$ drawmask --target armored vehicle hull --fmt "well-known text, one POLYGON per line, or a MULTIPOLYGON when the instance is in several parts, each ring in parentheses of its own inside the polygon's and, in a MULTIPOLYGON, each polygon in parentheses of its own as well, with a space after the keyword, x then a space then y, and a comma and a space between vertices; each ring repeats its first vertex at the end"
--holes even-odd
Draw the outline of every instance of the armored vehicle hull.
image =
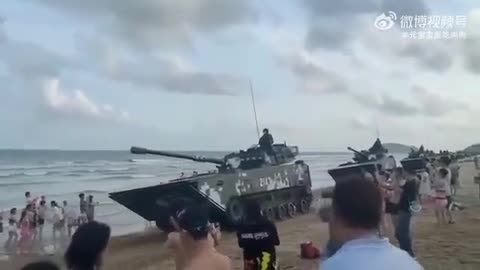
POLYGON ((427 161, 425 158, 421 157, 418 158, 406 158, 401 160, 400 163, 401 163, 403 168, 408 171, 417 171, 426 169, 427 161))
POLYGON ((176 199, 182 198, 208 207, 211 221, 220 223, 223 228, 234 229, 235 224, 241 221, 244 215, 243 202, 247 199, 253 199, 260 203, 263 214, 273 220, 282 220, 300 213, 305 213, 309 211, 312 200, 311 182, 309 166, 299 159, 298 161, 274 165, 269 165, 246 170, 237 169, 229 171, 200 174, 187 178, 173 180, 168 183, 124 191, 109 193, 110 198, 134 212, 148 221, 154 221, 160 229, 168 232, 173 229, 169 221, 170 211, 169 204, 176 199))

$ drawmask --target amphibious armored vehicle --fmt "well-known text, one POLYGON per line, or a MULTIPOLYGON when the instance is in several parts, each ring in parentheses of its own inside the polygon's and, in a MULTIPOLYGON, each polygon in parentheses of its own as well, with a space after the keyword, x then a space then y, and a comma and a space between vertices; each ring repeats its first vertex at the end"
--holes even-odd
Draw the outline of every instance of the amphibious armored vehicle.
POLYGON ((368 174, 375 178, 380 171, 390 171, 396 168, 396 159, 391 155, 388 156, 388 150, 384 148, 380 140, 378 137, 373 146, 369 150, 357 151, 349 147, 348 150, 354 152, 353 162, 351 161, 340 165, 327 171, 329 174, 335 181, 335 182, 342 181, 356 175, 360 175, 364 178, 368 174))
POLYGON ((298 212, 305 213, 309 211, 312 200, 311 183, 309 166, 301 160, 295 160, 298 153, 298 147, 285 144, 273 144, 274 158, 270 157, 259 146, 253 146, 245 151, 235 152, 227 155, 221 159, 187 155, 178 153, 151 150, 137 147, 131 147, 131 154, 149 154, 216 164, 217 170, 212 172, 197 174, 190 177, 175 179, 167 183, 135 189, 109 193, 110 198, 147 220, 156 222, 157 227, 167 232, 173 229, 169 221, 170 211, 170 204, 176 199, 182 198, 208 207, 211 221, 219 223, 226 229, 233 229, 235 224, 241 221, 244 215, 243 202, 247 199, 257 200, 261 206, 264 215, 273 220, 280 220, 295 216, 298 212))
POLYGON ((432 156, 434 156, 424 149, 423 145, 417 150, 416 150, 412 148, 411 151, 407 157, 401 160, 400 161, 400 162, 405 170, 412 171, 421 171, 426 169, 427 160, 428 158, 432 158, 432 156))

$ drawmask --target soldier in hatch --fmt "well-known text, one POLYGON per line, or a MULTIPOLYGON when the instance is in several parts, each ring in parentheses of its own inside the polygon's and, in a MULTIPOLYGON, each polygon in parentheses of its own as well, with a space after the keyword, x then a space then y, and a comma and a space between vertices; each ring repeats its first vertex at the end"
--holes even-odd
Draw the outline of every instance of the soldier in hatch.
POLYGON ((273 149, 273 142, 274 144, 273 136, 270 134, 268 129, 266 128, 264 129, 263 130, 263 134, 261 138, 259 139, 259 143, 258 143, 261 149, 263 149, 263 151, 265 151, 268 156, 273 157, 275 163, 277 163, 277 161, 274 150, 273 149))

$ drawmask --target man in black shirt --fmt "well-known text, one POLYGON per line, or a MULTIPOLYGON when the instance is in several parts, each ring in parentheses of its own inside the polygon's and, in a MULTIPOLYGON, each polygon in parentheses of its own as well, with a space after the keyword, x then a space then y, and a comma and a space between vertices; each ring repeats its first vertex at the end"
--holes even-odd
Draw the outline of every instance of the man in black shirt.
POLYGON ((407 180, 406 181, 402 188, 403 190, 397 207, 398 213, 398 221, 397 226, 395 231, 395 235, 399 243, 400 248, 404 250, 409 253, 413 257, 415 257, 412 247, 412 243, 410 235, 410 223, 412 214, 411 211, 411 205, 416 201, 417 193, 416 182, 414 172, 408 172, 407 180))
POLYGON ((277 269, 277 264, 275 246, 278 246, 280 243, 276 227, 272 222, 262 216, 259 204, 253 200, 246 202, 245 207, 246 213, 243 223, 237 227, 237 235, 239 247, 243 249, 244 270, 272 270, 277 269))
POLYGON ((263 149, 266 153, 268 155, 274 158, 276 164, 276 157, 272 146, 274 142, 273 137, 269 132, 270 131, 266 128, 264 129, 263 130, 263 134, 261 138, 259 139, 259 143, 258 143, 261 149, 263 149))

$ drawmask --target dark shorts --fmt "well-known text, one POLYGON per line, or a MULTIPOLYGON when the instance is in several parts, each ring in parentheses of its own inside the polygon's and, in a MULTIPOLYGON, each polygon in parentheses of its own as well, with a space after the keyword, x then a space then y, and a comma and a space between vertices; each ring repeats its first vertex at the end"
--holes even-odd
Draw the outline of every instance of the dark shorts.
POLYGON ((44 225, 45 223, 45 219, 41 218, 38 218, 38 225, 44 225))
POLYGON ((447 201, 447 205, 446 207, 448 210, 453 202, 452 197, 450 196, 446 196, 447 201))
POLYGON ((385 212, 388 214, 394 214, 394 215, 398 213, 398 209, 397 205, 387 200, 385 202, 385 212))

